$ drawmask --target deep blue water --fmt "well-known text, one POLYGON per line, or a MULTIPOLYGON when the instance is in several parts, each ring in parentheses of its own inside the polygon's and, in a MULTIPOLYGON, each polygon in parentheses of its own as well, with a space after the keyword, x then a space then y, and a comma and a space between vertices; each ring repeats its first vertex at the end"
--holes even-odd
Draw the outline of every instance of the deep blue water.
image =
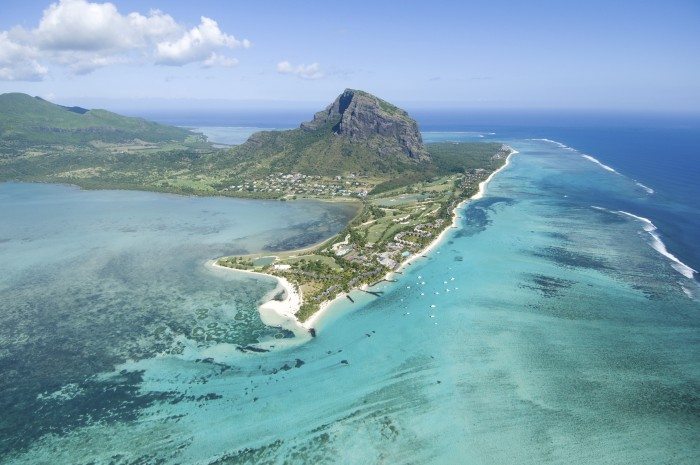
POLYGON ((658 227, 669 249, 696 270, 700 270, 700 127, 679 127, 605 128, 551 129, 552 137, 583 152, 592 154, 621 173, 634 179, 653 189, 655 194, 639 207, 641 215, 650 218, 658 227))
MULTIPOLYGON (((700 271, 700 126, 678 124, 666 126, 662 123, 661 127, 549 127, 530 130, 530 137, 544 137, 559 141, 584 153, 591 155, 620 173, 644 184, 654 190, 654 194, 641 202, 629 203, 623 200, 616 205, 621 209, 637 208, 638 214, 651 219, 661 232, 664 241, 672 252, 693 268, 700 271)), ((523 128, 497 128, 492 138, 498 139, 499 135, 524 134, 523 128)))
MULTIPOLYGON (((420 110, 415 113, 424 131, 472 131, 485 134, 485 139, 514 138, 546 138, 558 141, 594 157, 624 175, 636 180, 653 189, 655 194, 642 203, 636 204, 640 215, 651 219, 658 227, 669 249, 694 269, 700 270, 700 158, 700 116, 644 113, 547 112, 446 112, 420 110)), ((630 207, 621 202, 620 208, 630 207)))

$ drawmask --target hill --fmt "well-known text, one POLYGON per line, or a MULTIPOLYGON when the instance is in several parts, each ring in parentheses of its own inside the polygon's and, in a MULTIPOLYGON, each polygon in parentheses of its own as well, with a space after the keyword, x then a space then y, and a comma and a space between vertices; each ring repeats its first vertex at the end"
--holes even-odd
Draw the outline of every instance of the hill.
POLYGON ((363 91, 347 89, 330 104, 296 129, 284 131, 266 131, 255 133, 244 144, 226 149, 216 149, 201 136, 181 128, 162 125, 105 111, 55 105, 42 99, 18 93, 0 95, 0 181, 14 180, 71 183, 87 188, 114 188, 152 190, 188 194, 225 195, 240 197, 269 198, 321 197, 328 198, 358 197, 386 192, 447 176, 473 173, 476 168, 490 170, 501 163, 501 145, 494 143, 424 144, 416 122, 403 110, 377 97, 363 91))
POLYGON ((104 110, 90 110, 78 107, 68 107, 57 105, 40 98, 20 93, 0 94, 0 138, 5 152, 37 145, 84 145, 96 141, 108 143, 122 143, 137 140, 152 143, 172 141, 184 142, 191 133, 185 129, 153 123, 140 118, 126 117, 104 110))
POLYGON ((231 150, 230 156, 247 172, 258 175, 270 172, 284 172, 295 171, 309 175, 341 175, 345 173, 367 174, 386 174, 422 170, 430 163, 430 156, 424 145, 416 122, 403 110, 366 92, 346 88, 326 109, 315 114, 312 120, 301 124, 299 128, 285 131, 265 131, 254 134, 247 142, 231 150))

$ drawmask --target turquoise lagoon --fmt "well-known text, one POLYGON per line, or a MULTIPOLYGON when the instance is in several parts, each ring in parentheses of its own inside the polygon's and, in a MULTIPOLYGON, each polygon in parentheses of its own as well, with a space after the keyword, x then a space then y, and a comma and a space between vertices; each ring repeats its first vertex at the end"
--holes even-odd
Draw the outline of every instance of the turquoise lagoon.
POLYGON ((263 354, 236 349, 262 338, 290 336, 260 324, 254 308, 274 283, 207 269, 204 261, 224 252, 268 249, 317 240, 317 235, 332 234, 351 213, 326 204, 234 201, 227 199, 199 199, 138 193, 84 192, 60 186, 2 185, 2 264, 2 396, 21 406, 5 406, 15 417, 2 419, 2 454, 6 463, 391 464, 698 463, 700 361, 698 283, 661 252, 648 224, 619 211, 618 205, 644 201, 649 193, 624 176, 606 170, 572 150, 546 140, 507 140, 519 153, 488 187, 486 197, 460 207, 458 225, 430 255, 413 263, 392 283, 375 287, 381 297, 354 292, 355 303, 337 302, 312 341, 263 354))
POLYGON ((259 131, 264 131, 285 129, 287 128, 272 128, 248 127, 240 127, 211 126, 207 127, 194 128, 193 130, 206 136, 209 140, 218 144, 231 145, 243 144, 250 136, 252 134, 259 131))

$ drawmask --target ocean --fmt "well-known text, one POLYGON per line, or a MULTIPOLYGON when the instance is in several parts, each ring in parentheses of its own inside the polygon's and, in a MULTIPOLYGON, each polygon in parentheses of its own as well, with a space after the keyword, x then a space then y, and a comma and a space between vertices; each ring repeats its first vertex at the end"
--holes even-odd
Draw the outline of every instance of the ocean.
MULTIPOLYGON (((290 338, 289 334, 261 325, 255 308, 275 283, 207 269, 204 262, 221 254, 312 243, 339 230, 353 211, 324 203, 243 201, 131 192, 82 191, 61 185, 0 184, 0 292, 1 381, 0 458, 7 463, 169 463, 234 464, 283 463, 500 464, 587 463, 694 464, 700 462, 700 381, 698 251, 699 228, 697 126, 658 121, 560 123, 422 121, 425 141, 499 140, 520 151, 487 187, 485 196, 458 209, 458 224, 428 256, 413 262, 395 282, 376 286, 380 298, 359 292, 335 305, 311 342, 263 354, 238 351, 236 346, 267 338, 290 338)), ((236 127, 222 143, 233 143, 246 131, 236 127)), ((203 132, 226 134, 219 126, 203 132)))

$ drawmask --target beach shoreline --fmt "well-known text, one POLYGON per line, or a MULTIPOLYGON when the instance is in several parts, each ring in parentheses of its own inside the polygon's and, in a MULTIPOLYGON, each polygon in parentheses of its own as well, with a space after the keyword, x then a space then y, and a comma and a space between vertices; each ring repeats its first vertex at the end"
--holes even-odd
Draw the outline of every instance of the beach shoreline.
MULTIPOLYGON (((432 241, 425 248, 419 252, 410 256, 400 264, 396 271, 400 271, 413 262, 434 249, 442 241, 449 230, 457 226, 457 222, 459 218, 458 212, 467 202, 480 199, 482 198, 489 182, 500 172, 506 168, 509 164, 512 156, 520 152, 510 147, 510 151, 503 165, 489 175, 486 180, 480 182, 478 191, 470 197, 463 200, 452 210, 452 222, 432 241)), ((385 279, 390 278, 396 272, 394 271, 388 273, 385 279)))
POLYGON ((207 265, 215 269, 252 275, 258 277, 274 278, 277 282, 277 287, 266 296, 264 301, 258 306, 258 310, 263 323, 269 326, 281 327, 291 331, 298 337, 310 336, 309 330, 312 329, 308 325, 299 321, 296 316, 302 301, 302 293, 296 286, 283 277, 273 275, 254 271, 231 268, 217 264, 217 259, 207 261, 207 265), (281 290, 285 292, 285 298, 282 300, 276 300, 275 298, 281 290))
MULTIPOLYGON (((312 337, 316 335, 317 327, 330 312, 335 302, 346 297, 349 293, 343 291, 332 298, 321 303, 318 311, 302 322, 296 316, 301 306, 302 294, 285 278, 270 274, 228 267, 217 264, 218 259, 207 262, 214 268, 273 278, 277 279, 278 285, 272 299, 262 303, 258 308, 263 323, 272 326, 280 326, 293 332, 295 336, 312 337), (279 288, 285 289, 287 297, 284 301, 273 300, 279 288)), ((513 155, 520 153, 511 147, 503 165, 489 175, 485 180, 480 182, 478 191, 471 196, 461 201, 452 211, 452 221, 424 249, 406 258, 396 269, 387 273, 382 280, 388 280, 415 261, 427 254, 440 244, 450 230, 456 227, 459 218, 458 211, 469 201, 481 199, 484 195, 489 182, 500 172, 508 166, 513 155)), ((367 290, 370 286, 366 284, 352 290, 367 290)))

